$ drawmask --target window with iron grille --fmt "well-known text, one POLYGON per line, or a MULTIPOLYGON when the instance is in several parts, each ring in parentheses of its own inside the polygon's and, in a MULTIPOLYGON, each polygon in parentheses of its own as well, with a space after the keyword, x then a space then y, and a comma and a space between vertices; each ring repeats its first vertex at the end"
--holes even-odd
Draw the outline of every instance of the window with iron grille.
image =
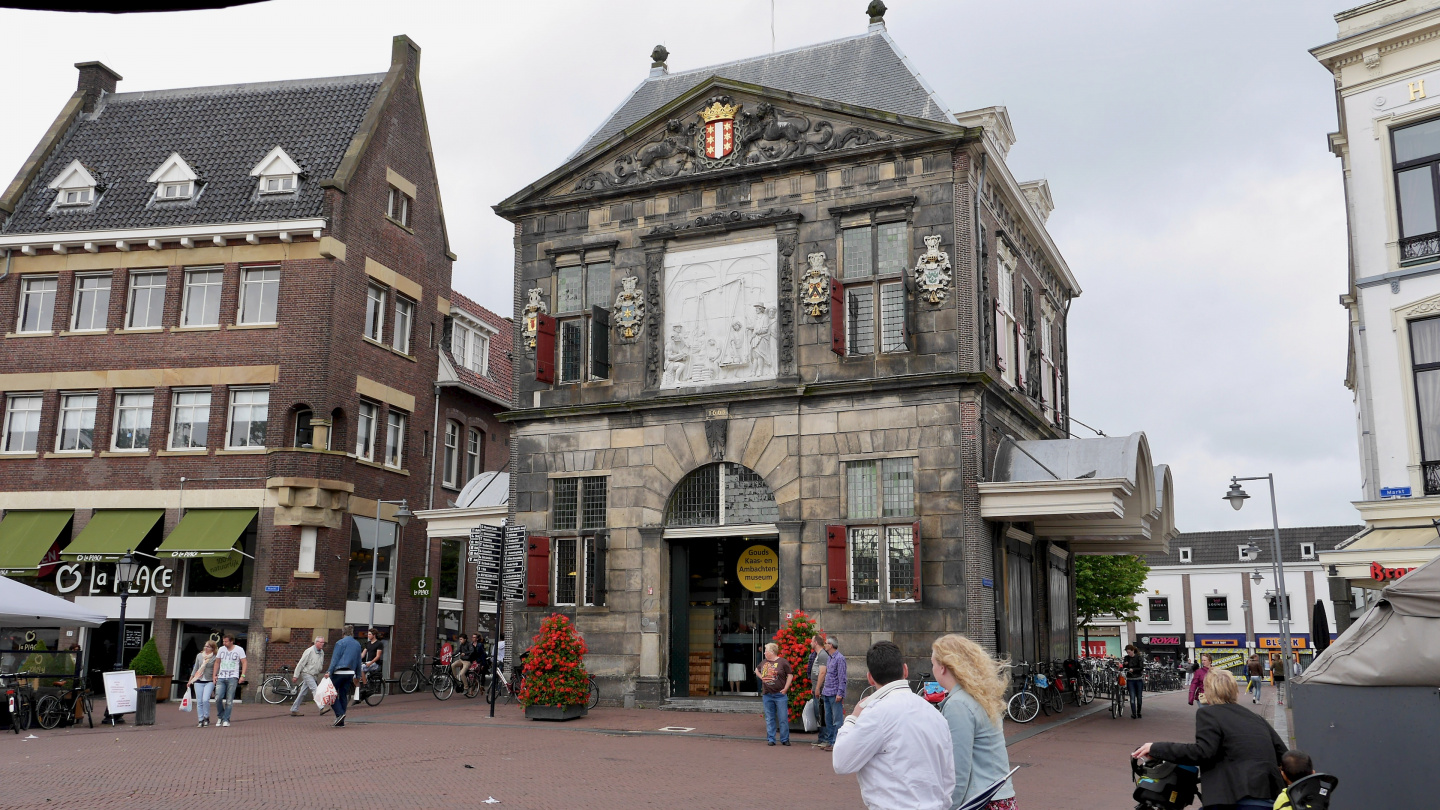
POLYGON ((554 537, 554 569, 553 604, 558 606, 573 605, 592 606, 596 604, 596 550, 594 537, 554 537))
POLYGON ((882 520, 882 525, 851 526, 849 530, 851 587, 850 601, 908 601, 914 599, 915 556, 913 458, 891 458, 845 462, 846 518, 853 520, 882 520), (904 523, 885 521, 891 518, 904 518, 904 523))
POLYGON ((846 356, 874 355, 877 345, 882 353, 908 350, 906 334, 906 294, 904 282, 909 242, 908 223, 890 222, 842 229, 841 238, 841 280, 844 285, 846 356))
POLYGON ((722 462, 706 465, 693 471, 677 485, 667 506, 666 524, 672 526, 702 526, 776 522, 779 518, 778 506, 768 485, 757 473, 739 464, 722 462))
POLYGON ((1440 183, 1436 180, 1440 169, 1440 119, 1432 119, 1392 130, 1391 135, 1399 228, 1401 261, 1424 260, 1440 254, 1440 208, 1436 205, 1440 197, 1440 183))
POLYGON ((914 513, 913 458, 890 458, 846 462, 847 500, 846 516, 850 519, 866 519, 882 517, 912 517, 914 513))
POLYGON ((551 529, 558 531, 605 528, 606 522, 607 496, 607 476, 588 476, 580 478, 559 478, 552 480, 553 496, 551 520, 551 529))
POLYGON ((558 268, 556 272, 556 304, 555 315, 558 321, 558 383, 572 383, 609 378, 609 312, 611 291, 612 264, 607 261, 558 268))

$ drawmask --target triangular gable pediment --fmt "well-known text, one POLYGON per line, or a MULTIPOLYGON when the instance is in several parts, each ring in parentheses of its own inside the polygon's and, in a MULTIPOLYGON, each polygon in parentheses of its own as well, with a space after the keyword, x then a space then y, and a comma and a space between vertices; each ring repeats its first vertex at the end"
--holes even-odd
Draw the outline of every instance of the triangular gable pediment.
POLYGON ((251 170, 250 176, 255 177, 281 175, 298 175, 302 173, 301 169, 280 146, 276 146, 251 170))
POLYGON ((74 160, 59 173, 48 185, 48 189, 61 189, 92 188, 98 185, 95 178, 79 160, 74 160))
POLYGON ((830 101, 825 99, 712 77, 498 205, 500 211, 544 199, 645 185, 676 178, 698 176, 769 164, 779 164, 820 154, 938 136, 964 136, 968 128, 830 101), (728 133, 713 126, 729 117, 728 133), (722 145, 725 137, 731 138, 732 149, 726 153, 722 145), (709 147, 719 137, 721 148, 709 147))
POLYGON ((147 182, 158 183, 195 181, 199 177, 184 159, 177 153, 173 153, 148 177, 147 182))

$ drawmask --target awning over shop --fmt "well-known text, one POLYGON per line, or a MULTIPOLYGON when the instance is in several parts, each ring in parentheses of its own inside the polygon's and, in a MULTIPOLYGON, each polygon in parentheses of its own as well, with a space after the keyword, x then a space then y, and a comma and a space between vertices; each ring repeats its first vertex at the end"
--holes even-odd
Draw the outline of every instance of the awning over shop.
POLYGON ((43 559, 73 516, 73 510, 38 510, 34 511, 8 511, 0 522, 0 574, 11 576, 35 576, 43 559))
POLYGON ((1343 542, 1334 549, 1320 552, 1318 556, 1322 566, 1334 569, 1331 575, 1355 581, 1359 584, 1381 587, 1397 579, 1409 570, 1419 567, 1440 556, 1440 533, 1434 525, 1427 524, 1370 527, 1343 542))
POLYGON ((194 509, 188 511, 177 526, 157 549, 157 556, 185 558, 219 556, 229 554, 248 525, 257 515, 257 509, 194 509))
POLYGON ((1172 477, 1167 465, 1153 465, 1145 434, 1136 432, 1127 437, 1022 441, 1006 440, 999 449, 992 481, 980 483, 981 514, 984 519, 1033 523, 1035 536, 1069 541, 1074 552, 1085 554, 1131 554, 1168 550, 1168 541, 1178 535, 1174 518, 1172 477))
POLYGON ((137 549, 146 536, 163 516, 163 509, 137 509, 133 510, 97 510, 81 533, 61 554, 61 558, 69 561, 110 562, 118 560, 126 553, 137 549))

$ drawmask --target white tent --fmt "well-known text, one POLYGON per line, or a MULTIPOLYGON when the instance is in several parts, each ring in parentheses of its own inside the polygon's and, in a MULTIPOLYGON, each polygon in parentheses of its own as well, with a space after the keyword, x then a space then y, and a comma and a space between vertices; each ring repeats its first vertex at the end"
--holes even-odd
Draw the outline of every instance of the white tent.
POLYGON ((23 628, 96 627, 107 621, 105 616, 80 608, 71 602, 29 586, 8 577, 0 576, 0 627, 23 628))

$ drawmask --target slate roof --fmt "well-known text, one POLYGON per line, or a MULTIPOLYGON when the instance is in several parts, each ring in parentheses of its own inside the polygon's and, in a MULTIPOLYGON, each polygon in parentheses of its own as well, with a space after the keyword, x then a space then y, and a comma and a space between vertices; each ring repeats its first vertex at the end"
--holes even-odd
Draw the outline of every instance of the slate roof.
POLYGON ((955 123, 951 115, 881 27, 862 35, 687 71, 651 76, 644 80, 572 156, 572 160, 711 77, 716 76, 845 103, 934 121, 955 123))
POLYGON ((507 318, 502 317, 452 289, 451 294, 451 305, 497 330, 490 338, 488 375, 483 376, 458 364, 447 346, 445 351, 459 378, 465 384, 482 391, 508 406, 513 406, 513 379, 511 355, 513 340, 513 323, 507 318))
POLYGON ((6 234, 78 231, 313 218, 323 215, 323 191, 319 181, 333 176, 385 76, 377 74, 104 95, 93 113, 81 114, 54 150, 0 231, 6 234), (57 192, 46 187, 72 160, 79 160, 104 187, 97 202, 85 208, 50 210, 57 192), (296 194, 260 196, 251 169, 278 145, 304 170, 296 194), (162 203, 153 200, 155 185, 146 180, 173 153, 178 153, 199 176, 199 193, 189 201, 162 203))
MULTIPOLYGON (((1171 552, 1146 554, 1142 556, 1150 566, 1199 566, 1229 564, 1241 564, 1237 548, 1256 538, 1253 542, 1262 549, 1253 565, 1268 566, 1274 561, 1271 546, 1272 527, 1246 530, 1182 533, 1170 542, 1171 552), (1191 548, 1193 562, 1181 563, 1180 548, 1191 548)), ((1301 563, 1300 544, 1314 542, 1316 552, 1329 550, 1363 530, 1363 525, 1280 528, 1281 552, 1286 563, 1301 563)))

